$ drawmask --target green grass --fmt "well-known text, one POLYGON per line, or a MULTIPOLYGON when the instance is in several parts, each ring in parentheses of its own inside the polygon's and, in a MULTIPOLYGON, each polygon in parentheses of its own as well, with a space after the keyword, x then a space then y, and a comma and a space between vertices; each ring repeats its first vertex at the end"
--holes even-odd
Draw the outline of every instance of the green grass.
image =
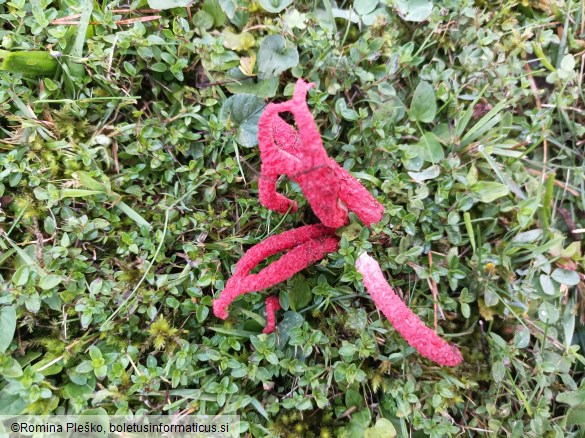
POLYGON ((0 413, 75 414, 98 408, 112 414, 144 410, 149 413, 239 414, 247 436, 460 436, 557 437, 580 436, 585 418, 583 376, 585 263, 582 252, 585 221, 583 53, 585 46, 583 7, 579 2, 422 1, 284 1, 211 0, 154 12, 147 2, 0 1, 0 53, 33 51, 0 59, 0 269, 0 413), (245 250, 268 236, 315 221, 297 185, 283 180, 278 188, 299 203, 299 211, 282 216, 269 211, 258 203, 259 152, 255 142, 255 119, 265 102, 287 99, 298 76, 317 83, 308 100, 329 154, 355 175, 386 208, 382 221, 367 229, 356 218, 340 231, 341 250, 271 290, 237 299, 226 322, 215 318, 210 307, 245 250), (365 249, 379 261, 388 279, 425 323, 460 348, 466 361, 457 368, 440 368, 417 354, 376 310, 354 267, 355 259, 365 249), (277 333, 261 335, 266 293, 280 296, 277 333), (41 59, 38 51, 49 51, 59 66, 41 59))

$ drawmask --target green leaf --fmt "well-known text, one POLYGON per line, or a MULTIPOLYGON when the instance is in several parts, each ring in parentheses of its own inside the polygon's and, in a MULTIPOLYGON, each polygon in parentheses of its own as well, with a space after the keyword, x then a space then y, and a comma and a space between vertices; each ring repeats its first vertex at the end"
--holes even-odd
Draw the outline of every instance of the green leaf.
POLYGON ((92 361, 87 360, 77 365, 78 366, 74 369, 79 373, 88 373, 92 371, 93 371, 93 366, 91 362, 92 361))
POLYGON ((540 280, 540 284, 545 294, 553 296, 557 293, 557 291, 550 277, 544 274, 541 274, 539 280, 540 280))
POLYGON ((562 59, 560 63, 560 68, 565 71, 570 72, 572 72, 575 67, 576 64, 575 59, 572 55, 568 54, 566 54, 562 59))
POLYGON ((196 27, 201 29, 208 30, 212 28, 214 23, 214 20, 212 15, 203 10, 199 10, 193 17, 193 22, 196 27))
POLYGON ((275 96, 279 83, 278 77, 269 78, 263 80, 247 76, 237 67, 236 67, 229 70, 225 76, 229 79, 234 79, 235 82, 226 83, 226 87, 232 94, 251 94, 263 98, 267 98, 275 96))
POLYGON ((92 360, 100 358, 102 358, 102 354, 98 347, 92 345, 89 349, 89 354, 92 360))
POLYGON ((514 343, 516 347, 520 349, 525 348, 529 345, 530 339, 530 332, 525 326, 520 324, 517 328, 517 331, 514 336, 514 343))
POLYGON ((420 22, 426 20, 430 15, 432 11, 433 5, 432 1, 428 0, 395 0, 394 4, 401 17, 406 21, 420 22))
POLYGON ((236 0, 219 0, 219 3, 221 8, 226 15, 230 20, 234 19, 237 9, 236 0))
POLYGON ((567 404, 572 407, 580 405, 585 404, 585 390, 578 390, 576 391, 564 392, 557 395, 556 400, 558 402, 567 404))
POLYGON ((474 184, 471 188, 472 193, 478 197, 480 201, 486 203, 490 203, 497 199, 508 195, 510 191, 508 187, 500 183, 491 181, 481 181, 476 184, 474 184))
POLYGON ((566 418, 567 426, 569 426, 585 424, 585 404, 581 404, 576 406, 569 409, 566 418))
POLYGON ((408 172, 408 175, 416 182, 422 182, 426 180, 434 179, 440 175, 440 166, 434 165, 426 169, 421 172, 408 172))
POLYGON ((49 234, 53 234, 55 231, 56 227, 56 223, 54 219, 50 216, 47 216, 44 221, 44 228, 45 232, 49 234))
POLYGON ((345 100, 341 98, 336 101, 335 105, 335 109, 338 115, 339 115, 344 119, 350 121, 354 121, 358 120, 358 113, 354 110, 347 108, 345 100))
POLYGON ((35 292, 30 295, 27 296, 25 300, 25 306, 29 312, 36 313, 40 310, 41 301, 40 296, 37 292, 35 292))
POLYGON ((492 376, 495 382, 498 383, 502 381, 505 375, 505 366, 501 360, 495 361, 492 367, 492 376))
POLYGON ((164 72, 168 70, 168 65, 162 62, 159 62, 152 64, 150 67, 151 70, 157 72, 164 72))
POLYGON ((290 332, 294 329, 301 326, 303 323, 304 319, 302 315, 298 313, 290 311, 286 311, 281 321, 278 325, 279 333, 278 343, 277 348, 282 350, 286 344, 290 337, 290 332))
POLYGON ((14 274, 11 279, 12 283, 17 286, 22 286, 26 284, 28 280, 30 271, 29 270, 28 266, 24 265, 18 268, 14 274))
POLYGON ((354 11, 360 15, 366 15, 372 12, 376 7, 378 3, 378 0, 360 0, 354 2, 354 11))
POLYGON ((289 42, 287 48, 287 42, 281 35, 269 35, 261 42, 257 58, 258 72, 259 79, 265 79, 277 76, 287 70, 296 66, 299 61, 299 57, 296 45, 289 42))
POLYGON ((287 7, 292 3, 292 0, 259 0, 260 6, 266 11, 270 13, 278 13, 287 7))
POLYGON ((106 365, 102 365, 94 370, 94 373, 97 378, 101 380, 102 379, 106 377, 107 373, 107 367, 106 365))
MULTIPOLYGON (((19 362, 13 359, 12 357, 7 357, 9 358, 5 359, 2 368, 0 368, 0 373, 4 377, 12 378, 19 377, 23 375, 23 371, 21 366, 19 362)), ((0 401, 0 406, 4 406, 1 403, 0 401)))
POLYGON ((0 311, 0 353, 4 353, 10 345, 14 336, 15 331, 16 327, 16 311, 14 306, 4 306, 0 311))
POLYGON ((424 81, 421 81, 415 90, 411 103, 409 111, 409 116, 410 120, 428 123, 432 122, 435 117, 437 108, 435 95, 433 87, 428 83, 424 81))
POLYGON ((388 419, 384 418, 379 418, 373 427, 370 427, 365 430, 364 438, 393 438, 397 436, 396 430, 394 426, 388 419))
POLYGON ((213 20, 213 25, 216 27, 220 27, 224 25, 226 20, 226 15, 222 9, 220 5, 218 0, 205 0, 201 10, 212 16, 213 20))
POLYGON ((200 323, 204 322, 207 317, 209 313, 209 307, 208 307, 204 305, 199 305, 196 310, 196 317, 198 322, 200 323))
POLYGON ((304 277, 300 275, 294 279, 292 291, 289 294, 289 300, 290 308, 295 312, 300 310, 306 306, 310 302, 312 298, 311 288, 307 283, 304 277))
POLYGON ((234 33, 230 30, 226 28, 222 31, 223 43, 225 47, 231 50, 240 51, 246 51, 250 49, 255 44, 255 40, 253 34, 249 32, 243 32, 239 34, 234 33))
POLYGON ((494 292, 492 288, 488 287, 487 287, 484 292, 484 301, 486 306, 491 307, 492 307, 498 304, 499 300, 499 299, 498 295, 494 292))
POLYGON ((558 321, 560 312, 559 313, 559 309, 554 306, 554 304, 547 302, 543 302, 539 307, 538 312, 539 318, 541 322, 552 324, 556 323, 558 321))
POLYGON ((264 101, 256 96, 249 94, 240 94, 229 97, 223 104, 219 113, 219 120, 229 129, 236 128, 236 139, 238 143, 245 147, 254 147, 257 143, 257 135, 258 123, 261 113, 265 106, 264 101))
POLYGON ((435 164, 444 158, 444 152, 443 148, 434 133, 426 132, 421 138, 418 143, 414 145, 413 150, 416 152, 417 156, 425 161, 435 164))
POLYGON ((137 74, 137 70, 136 69, 130 62, 126 61, 124 61, 123 66, 127 73, 133 76, 137 74))
POLYGON ((540 238, 543 234, 542 229, 533 229, 535 230, 530 230, 525 232, 519 233, 512 239, 512 242, 517 243, 531 243, 535 241, 540 238))
POLYGON ((27 401, 23 398, 21 394, 11 394, 6 391, 5 387, 0 393, 0 406, 2 406, 2 415, 20 415, 27 406, 27 401))
POLYGON ((468 319, 470 317, 470 313, 471 311, 470 306, 466 303, 461 303, 461 312, 464 317, 468 319))
POLYGON ((183 7, 187 7, 193 0, 148 0, 148 4, 150 8, 164 10, 174 8, 183 7))
POLYGON ((558 268, 552 272, 552 278, 559 283, 564 284, 570 286, 574 286, 579 284, 580 280, 579 274, 575 271, 558 268))
POLYGON ((48 290, 53 288, 60 284, 62 280, 62 277, 58 275, 52 274, 47 274, 49 275, 42 276, 39 281, 39 287, 44 290, 48 290))

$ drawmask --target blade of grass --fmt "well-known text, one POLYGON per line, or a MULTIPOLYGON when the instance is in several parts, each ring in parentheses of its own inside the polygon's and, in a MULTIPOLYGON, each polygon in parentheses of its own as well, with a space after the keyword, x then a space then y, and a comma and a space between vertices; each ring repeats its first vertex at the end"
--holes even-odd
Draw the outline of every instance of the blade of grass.
POLYGON ((551 218, 551 208, 553 195, 553 191, 555 180, 555 175, 553 171, 546 180, 545 185, 545 190, 544 197, 542 203, 541 219, 543 223, 543 230, 548 231, 551 218))
POLYGON ((18 254, 24 261, 24 262, 30 266, 34 266, 39 276, 43 277, 47 275, 47 272, 34 260, 24 251, 20 248, 7 236, 1 233, 0 235, 18 254))
POLYGON ((482 156, 488 163, 500 181, 509 188, 511 192, 518 196, 521 199, 526 199, 526 196, 517 184, 506 174, 501 171, 497 163, 493 159, 485 150, 484 146, 480 145, 477 149, 482 156))
POLYGON ((249 338, 258 334, 257 333, 249 331, 238 329, 228 329, 220 327, 207 327, 211 330, 218 333, 237 337, 248 338, 249 338))
POLYGON ((18 97, 14 91, 7 89, 6 91, 14 103, 17 107, 23 114, 24 116, 29 118, 32 119, 37 119, 36 115, 32 111, 27 105, 25 105, 23 101, 18 97))
POLYGON ((489 86, 487 84, 480 92, 476 98, 468 107, 461 118, 458 122, 455 131, 456 137, 459 138, 462 136, 463 132, 467 126, 472 117, 474 108, 477 103, 489 86))
POLYGON ((129 217, 140 226, 145 226, 148 230, 152 229, 152 225, 147 221, 137 212, 121 200, 116 203, 116 207, 129 217))
POLYGON ((566 14, 565 19, 565 23, 564 23, 562 35, 557 54, 556 63, 556 68, 559 69, 562 60, 564 56, 566 51, 567 41, 567 37, 570 31, 570 19, 572 15, 571 12, 572 4, 572 0, 567 1, 567 8, 565 14, 566 14))
POLYGON ((80 23, 78 28, 76 37, 69 56, 81 58, 83 53, 83 47, 85 42, 86 34, 89 24, 92 12, 93 12, 93 0, 86 0, 81 4, 82 11, 81 9, 80 23))
POLYGON ((61 189, 60 199, 69 198, 86 197, 84 196, 102 195, 106 193, 102 191, 93 190, 77 189, 61 189))
POLYGON ((260 316, 255 313, 242 308, 243 309, 239 309, 241 313, 242 313, 255 321, 259 324, 263 326, 266 324, 266 319, 260 316))
POLYGON ((476 247, 475 236, 471 221, 469 212, 464 212, 463 215, 465 226, 473 251, 474 255, 476 251, 476 247))
POLYGON ((335 33, 337 32, 337 28, 334 16, 333 17, 332 5, 330 0, 323 0, 323 4, 325 8, 328 18, 330 22, 333 27, 333 32, 335 33))
POLYGON ((20 220, 30 205, 32 203, 29 201, 21 210, 18 216, 19 217, 16 217, 12 225, 6 234, 6 236, 10 236, 10 235, 13 230, 17 225, 20 221, 20 220))
POLYGON ((497 104, 486 114, 471 128, 467 132, 462 138, 460 144, 461 146, 465 146, 472 142, 476 138, 475 133, 482 128, 499 113, 501 112, 510 101, 502 101, 497 104))

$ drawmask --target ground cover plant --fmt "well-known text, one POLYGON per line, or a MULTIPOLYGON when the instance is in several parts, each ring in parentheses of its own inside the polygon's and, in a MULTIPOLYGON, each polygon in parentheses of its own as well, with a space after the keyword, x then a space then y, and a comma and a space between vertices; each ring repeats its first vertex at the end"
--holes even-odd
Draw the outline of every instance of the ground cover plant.
POLYGON ((0 0, 0 413, 179 413, 240 415, 242 432, 251 436, 579 436, 585 419, 585 390, 582 383, 585 316, 582 241, 585 225, 583 72, 585 43, 583 3, 572 1, 338 1, 153 0, 120 2, 0 0), (246 294, 232 304, 226 321, 213 317, 212 306, 246 249, 272 235, 318 222, 297 184, 282 178, 277 189, 299 205, 284 215, 272 213, 258 202, 260 159, 256 127, 266 103, 288 101, 298 77, 317 84, 307 98, 328 155, 352 175, 385 207, 382 220, 368 228, 350 213, 350 223, 338 230, 339 250, 269 291, 279 298, 275 332, 265 335, 264 293, 246 294), (364 251, 379 261, 386 279, 424 323, 462 351, 462 365, 442 368, 417 354, 376 309, 355 266, 364 251))

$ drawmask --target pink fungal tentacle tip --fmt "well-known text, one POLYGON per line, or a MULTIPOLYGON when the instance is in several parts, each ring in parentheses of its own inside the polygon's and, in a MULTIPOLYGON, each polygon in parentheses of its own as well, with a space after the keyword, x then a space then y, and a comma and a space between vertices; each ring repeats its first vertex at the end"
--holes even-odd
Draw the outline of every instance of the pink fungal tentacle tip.
POLYGON ((271 296, 266 298, 265 302, 266 310, 266 316, 267 322, 265 328, 263 329, 263 333, 268 334, 272 333, 275 329, 276 325, 276 319, 275 315, 276 311, 281 309, 279 302, 278 296, 271 296))
POLYGON ((376 306, 388 319, 405 340, 423 356, 441 365, 448 366, 456 366, 462 362, 463 358, 458 348, 448 343, 442 339, 422 322, 404 303, 396 294, 386 281, 379 265, 374 259, 365 253, 358 257, 355 264, 356 268, 363 276, 363 282, 368 292, 371 296, 376 306))

